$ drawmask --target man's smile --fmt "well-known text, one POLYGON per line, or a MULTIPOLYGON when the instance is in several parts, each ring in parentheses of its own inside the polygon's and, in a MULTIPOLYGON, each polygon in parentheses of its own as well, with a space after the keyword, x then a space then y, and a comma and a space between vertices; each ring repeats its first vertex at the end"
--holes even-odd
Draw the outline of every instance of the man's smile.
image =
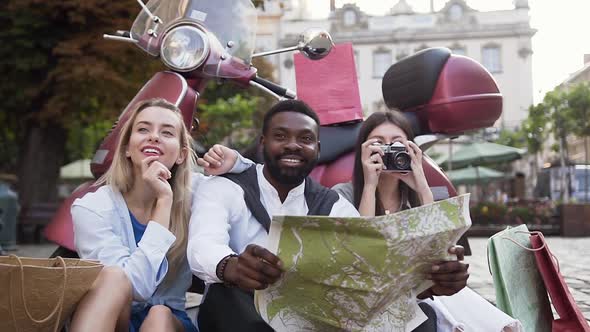
POLYGON ((280 165, 288 167, 298 167, 304 164, 304 160, 302 157, 295 155, 287 155, 280 157, 278 161, 280 165))

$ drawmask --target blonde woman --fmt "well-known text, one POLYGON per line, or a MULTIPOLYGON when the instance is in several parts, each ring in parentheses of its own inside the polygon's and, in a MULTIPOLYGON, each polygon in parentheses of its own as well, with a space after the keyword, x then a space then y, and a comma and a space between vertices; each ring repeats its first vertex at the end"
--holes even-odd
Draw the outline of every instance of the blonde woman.
MULTIPOLYGON (((76 248, 81 258, 98 260, 106 266, 79 305, 72 319, 71 331, 198 331, 185 312, 185 292, 191 286, 192 275, 186 259, 187 232, 192 199, 191 188, 197 185, 204 176, 191 173, 196 161, 191 146, 191 138, 178 108, 162 99, 151 99, 138 104, 121 132, 116 152, 111 167, 97 183, 104 185, 95 192, 75 201, 72 208, 76 248)), ((207 169, 210 173, 230 171, 225 165, 216 170, 207 169)))

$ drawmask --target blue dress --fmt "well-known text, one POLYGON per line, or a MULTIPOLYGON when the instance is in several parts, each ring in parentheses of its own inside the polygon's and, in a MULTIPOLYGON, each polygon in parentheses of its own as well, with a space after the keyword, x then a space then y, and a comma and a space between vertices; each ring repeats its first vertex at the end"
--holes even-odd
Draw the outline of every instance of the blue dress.
MULTIPOLYGON (((130 332, 138 332, 141 325, 147 316, 150 309, 152 305, 148 305, 142 310, 131 313, 130 324, 130 332)), ((198 332, 197 328, 192 322, 185 311, 170 308, 173 314, 182 324, 184 328, 185 332, 198 332)), ((131 212, 130 210, 129 213, 131 219, 136 245, 140 241, 148 225, 141 224, 131 212)))

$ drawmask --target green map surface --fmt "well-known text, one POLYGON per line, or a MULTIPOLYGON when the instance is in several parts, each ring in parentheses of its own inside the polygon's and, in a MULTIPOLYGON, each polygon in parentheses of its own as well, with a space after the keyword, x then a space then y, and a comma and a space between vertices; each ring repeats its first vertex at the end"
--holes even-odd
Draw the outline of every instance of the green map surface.
POLYGON ((368 218, 339 218, 308 216, 299 217, 287 216, 274 216, 269 235, 269 249, 277 253, 285 265, 286 273, 280 281, 265 290, 255 292, 255 303, 262 317, 277 331, 410 331, 424 321, 425 317, 417 305, 416 295, 433 285, 424 277, 433 262, 454 258, 446 252, 470 226, 468 194, 385 216, 368 218))

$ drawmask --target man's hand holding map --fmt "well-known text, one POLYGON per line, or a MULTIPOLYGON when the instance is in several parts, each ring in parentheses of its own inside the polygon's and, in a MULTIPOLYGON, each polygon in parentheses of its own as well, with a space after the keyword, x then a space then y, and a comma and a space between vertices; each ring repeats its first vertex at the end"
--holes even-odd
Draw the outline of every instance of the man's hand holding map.
POLYGON ((337 218, 308 216, 300 217, 282 216, 274 217, 269 235, 268 249, 278 254, 283 262, 286 273, 280 281, 263 291, 256 291, 255 302, 262 317, 277 331, 410 331, 424 321, 425 317, 417 305, 415 296, 433 285, 426 277, 433 262, 455 259, 447 251, 471 225, 469 214, 469 195, 463 195, 390 215, 368 218, 337 218))

